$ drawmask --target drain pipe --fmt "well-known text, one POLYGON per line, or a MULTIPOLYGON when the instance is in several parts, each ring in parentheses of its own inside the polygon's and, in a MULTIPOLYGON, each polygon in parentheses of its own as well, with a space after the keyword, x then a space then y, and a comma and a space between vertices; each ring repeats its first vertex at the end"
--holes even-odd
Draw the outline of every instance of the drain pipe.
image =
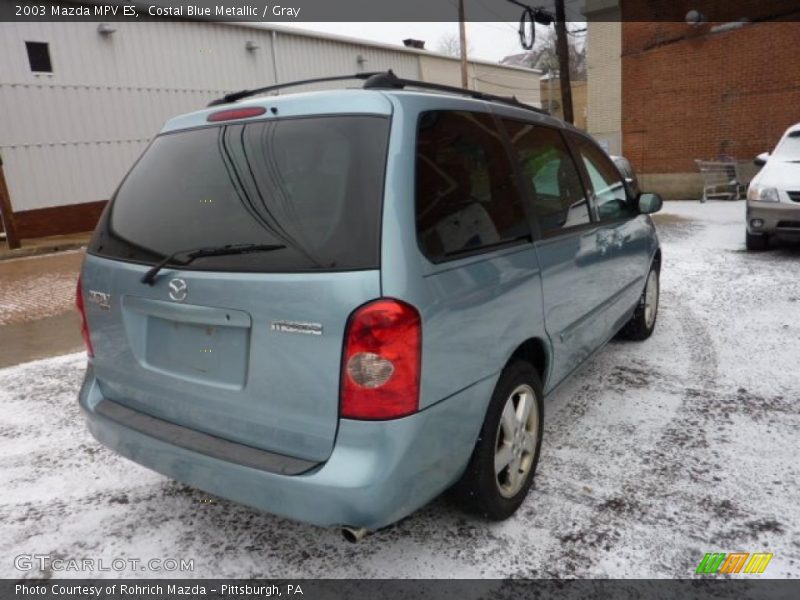
POLYGON ((360 528, 344 526, 340 530, 342 535, 345 540, 353 544, 357 543, 363 539, 370 532, 365 528, 360 528))
POLYGON ((280 84, 280 79, 278 71, 277 43, 277 32, 273 29, 271 32, 271 45, 272 63, 274 74, 275 84, 280 84))

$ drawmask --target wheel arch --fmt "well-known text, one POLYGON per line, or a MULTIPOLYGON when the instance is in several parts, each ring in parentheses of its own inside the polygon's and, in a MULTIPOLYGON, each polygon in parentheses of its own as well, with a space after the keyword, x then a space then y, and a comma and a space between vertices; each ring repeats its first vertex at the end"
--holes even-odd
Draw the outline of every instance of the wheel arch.
POLYGON ((506 366, 517 360, 523 360, 532 365, 538 374, 542 384, 543 390, 547 389, 548 372, 551 362, 550 350, 549 346, 543 338, 539 337, 531 337, 521 343, 511 354, 506 364, 506 366))
POLYGON ((655 252, 651 263, 656 270, 656 271, 660 273, 662 261, 662 254, 660 246, 655 252))

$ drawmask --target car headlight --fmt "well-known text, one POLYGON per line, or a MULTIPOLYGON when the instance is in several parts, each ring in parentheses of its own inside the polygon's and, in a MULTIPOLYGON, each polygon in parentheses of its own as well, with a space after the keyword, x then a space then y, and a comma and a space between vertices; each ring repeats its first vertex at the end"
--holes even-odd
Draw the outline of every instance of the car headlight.
POLYGON ((779 197, 778 191, 776 188, 755 184, 751 184, 748 190, 747 199, 751 201, 774 202, 779 202, 779 197))

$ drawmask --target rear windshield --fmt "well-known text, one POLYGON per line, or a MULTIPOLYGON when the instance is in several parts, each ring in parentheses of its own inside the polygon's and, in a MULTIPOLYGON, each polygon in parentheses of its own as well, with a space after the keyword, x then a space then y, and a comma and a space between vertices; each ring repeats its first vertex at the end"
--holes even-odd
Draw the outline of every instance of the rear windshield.
POLYGON ((331 117, 298 118, 209 127, 158 136, 125 179, 102 218, 89 249, 92 254, 150 264, 176 252, 229 244, 265 244, 286 246, 276 250, 235 255, 198 258, 185 268, 206 270, 280 272, 378 268, 382 196, 389 124, 388 118, 376 116, 339 116, 331 117))

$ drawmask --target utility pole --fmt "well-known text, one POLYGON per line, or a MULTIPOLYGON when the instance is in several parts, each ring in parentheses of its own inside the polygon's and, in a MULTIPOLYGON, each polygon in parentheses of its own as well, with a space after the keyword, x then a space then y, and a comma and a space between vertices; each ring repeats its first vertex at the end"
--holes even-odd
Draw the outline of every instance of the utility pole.
POLYGON ((464 0, 459 0, 458 7, 460 46, 461 72, 462 86, 464 89, 468 89, 468 75, 467 52, 464 9, 464 0))
POLYGON ((557 52, 559 61, 560 85, 562 100, 563 117, 565 121, 574 124, 573 108, 570 77, 569 54, 569 48, 568 44, 564 0, 555 0, 556 18, 554 23, 556 34, 557 52))

